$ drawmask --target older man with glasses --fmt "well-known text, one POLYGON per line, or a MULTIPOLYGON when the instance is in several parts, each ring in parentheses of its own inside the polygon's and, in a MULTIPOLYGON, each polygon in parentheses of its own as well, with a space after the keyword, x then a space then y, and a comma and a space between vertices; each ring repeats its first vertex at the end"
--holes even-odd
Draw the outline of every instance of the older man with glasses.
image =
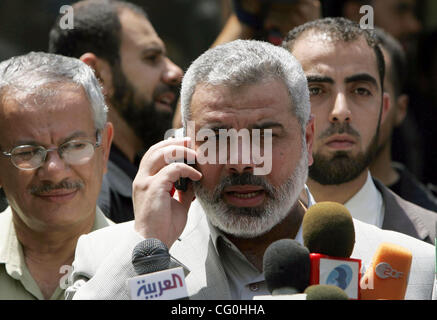
POLYGON ((9 206, 0 216, 0 299, 64 299, 64 288, 69 284, 65 280, 70 272, 77 241, 80 236, 113 223, 106 219, 96 204, 107 162, 113 134, 112 125, 106 121, 107 108, 98 82, 90 68, 78 59, 43 53, 30 53, 26 55, 12 58, 0 64, 0 186, 5 192, 9 206))

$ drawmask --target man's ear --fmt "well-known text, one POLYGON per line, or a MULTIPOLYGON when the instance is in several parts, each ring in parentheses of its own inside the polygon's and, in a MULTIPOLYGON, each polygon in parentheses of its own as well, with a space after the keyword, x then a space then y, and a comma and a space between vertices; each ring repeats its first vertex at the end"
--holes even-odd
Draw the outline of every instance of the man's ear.
POLYGON ((104 173, 108 172, 107 171, 107 164, 109 157, 110 150, 114 134, 114 130, 113 126, 111 122, 107 122, 102 132, 102 143, 103 153, 104 169, 104 173))
POLYGON ((79 59, 91 67, 94 71, 96 77, 99 81, 103 89, 103 93, 105 97, 109 95, 110 97, 113 91, 112 80, 112 71, 111 67, 107 61, 98 57, 94 53, 88 52, 81 55, 79 59))
POLYGON ((405 118, 407 114, 409 101, 409 96, 405 94, 401 94, 397 99, 397 107, 395 119, 395 126, 397 126, 401 125, 405 118))
POLYGON ((315 118, 313 114, 311 114, 306 128, 305 137, 307 146, 308 158, 308 166, 312 166, 313 162, 312 150, 314 138, 315 122, 315 118))

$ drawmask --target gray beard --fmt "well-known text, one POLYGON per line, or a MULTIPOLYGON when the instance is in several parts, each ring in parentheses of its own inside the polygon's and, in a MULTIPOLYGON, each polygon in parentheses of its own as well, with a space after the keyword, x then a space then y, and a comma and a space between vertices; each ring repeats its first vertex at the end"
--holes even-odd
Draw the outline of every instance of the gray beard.
POLYGON ((254 238, 262 235, 266 233, 288 216, 298 199, 300 194, 304 187, 308 174, 308 160, 306 148, 303 148, 302 156, 297 166, 292 174, 283 185, 277 188, 270 185, 264 177, 254 175, 246 173, 237 176, 229 176, 222 178, 218 185, 212 193, 208 192, 198 181, 193 183, 194 191, 196 196, 203 208, 211 224, 223 232, 235 236, 242 238, 254 238), (263 187, 266 195, 266 201, 264 205, 259 207, 237 207, 227 204, 223 199, 223 192, 224 188, 232 185, 245 185, 243 184, 259 185, 263 187))

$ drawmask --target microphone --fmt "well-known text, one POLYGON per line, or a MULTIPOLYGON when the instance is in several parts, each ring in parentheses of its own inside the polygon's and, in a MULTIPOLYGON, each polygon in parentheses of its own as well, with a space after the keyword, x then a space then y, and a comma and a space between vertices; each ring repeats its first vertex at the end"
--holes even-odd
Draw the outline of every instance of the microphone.
POLYGON ((272 296, 256 296, 253 300, 305 300, 306 295, 301 294, 308 285, 309 281, 310 264, 309 253, 308 249, 295 240, 289 239, 282 239, 272 243, 266 250, 263 259, 263 270, 267 287, 272 296))
POLYGON ((132 256, 132 263, 134 267, 135 272, 139 275, 146 274, 163 270, 168 269, 170 264, 170 255, 167 247, 164 243, 157 239, 146 239, 136 245, 133 251, 132 256))
POLYGON ((305 214, 302 223, 302 229, 304 244, 311 252, 310 257, 311 262, 310 275, 310 285, 321 284, 330 285, 334 285, 342 289, 347 294, 350 299, 359 299, 359 291, 361 260, 350 258, 355 244, 355 231, 352 216, 345 206, 339 203, 333 202, 319 202, 310 207, 305 214))
POLYGON ((311 285, 305 289, 304 293, 306 294, 306 300, 349 300, 348 295, 340 288, 336 286, 332 285, 311 285))
POLYGON ((168 248, 164 243, 157 239, 146 239, 137 244, 132 253, 132 263, 135 271, 139 276, 131 278, 127 280, 131 298, 133 300, 171 300, 182 299, 188 297, 188 293, 185 282, 185 275, 182 267, 170 268, 171 258, 168 248))
POLYGON ((412 261, 412 255, 411 251, 401 246, 389 243, 381 243, 378 248, 373 258, 370 266, 362 278, 360 286, 361 288, 360 294, 362 300, 375 300, 379 299, 390 300, 403 300, 407 289, 408 279, 412 261))

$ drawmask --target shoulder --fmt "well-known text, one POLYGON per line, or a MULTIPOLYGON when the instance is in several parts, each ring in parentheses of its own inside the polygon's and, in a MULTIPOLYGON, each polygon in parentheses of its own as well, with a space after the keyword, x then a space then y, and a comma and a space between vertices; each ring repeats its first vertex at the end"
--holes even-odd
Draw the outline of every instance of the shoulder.
POLYGON ((106 248, 110 248, 112 243, 113 244, 119 243, 121 237, 125 236, 125 235, 130 233, 134 233, 134 221, 130 221, 128 222, 108 225, 108 226, 91 232, 87 234, 81 236, 79 239, 80 242, 86 242, 96 244, 100 244, 106 248))
POLYGON ((358 244, 361 246, 367 246, 371 248, 371 250, 376 250, 376 247, 372 247, 375 245, 378 245, 383 242, 392 242, 399 245, 404 246, 412 250, 418 250, 432 256, 434 255, 435 246, 423 241, 399 232, 390 230, 384 230, 372 225, 362 222, 358 220, 354 219, 354 223, 356 240, 356 244, 358 244))
POLYGON ((437 213, 426 209, 408 201, 402 198, 383 185, 382 183, 375 179, 374 180, 375 184, 382 195, 387 216, 384 220, 383 228, 402 232, 414 236, 416 235, 408 231, 407 220, 411 223, 418 238, 425 241, 426 240, 433 242, 436 235, 435 230, 435 226, 437 222, 437 213))
POLYGON ((409 277, 406 299, 431 299, 433 288, 433 283, 435 275, 435 247, 430 244, 399 232, 379 229, 378 227, 364 223, 354 219, 355 233, 355 245, 352 257, 361 259, 364 267, 368 268, 379 245, 383 243, 392 243, 403 247, 411 251, 412 255, 412 262, 409 277))

